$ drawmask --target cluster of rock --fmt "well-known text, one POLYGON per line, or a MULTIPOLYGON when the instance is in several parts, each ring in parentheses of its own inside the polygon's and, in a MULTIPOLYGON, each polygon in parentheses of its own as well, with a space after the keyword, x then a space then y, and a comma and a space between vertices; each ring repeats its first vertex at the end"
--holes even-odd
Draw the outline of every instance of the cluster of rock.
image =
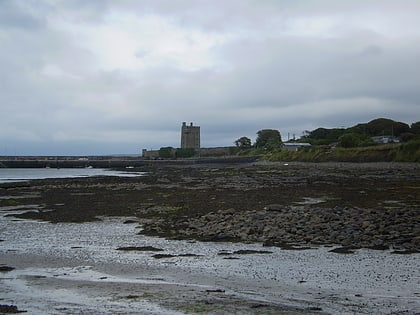
POLYGON ((23 311, 19 310, 17 306, 13 305, 5 305, 1 304, 0 307, 0 312, 3 314, 11 314, 24 313, 27 311, 23 311))
POLYGON ((391 248, 408 250, 413 252, 420 251, 420 229, 418 209, 368 209, 341 207, 328 208, 314 207, 287 207, 280 205, 274 204, 265 206, 263 209, 243 212, 233 209, 220 210, 195 217, 160 218, 149 222, 144 227, 144 233, 177 238, 192 238, 201 240, 218 241, 228 240, 232 241, 261 242, 267 245, 296 247, 325 244, 333 244, 361 248, 371 248, 384 249, 391 248))

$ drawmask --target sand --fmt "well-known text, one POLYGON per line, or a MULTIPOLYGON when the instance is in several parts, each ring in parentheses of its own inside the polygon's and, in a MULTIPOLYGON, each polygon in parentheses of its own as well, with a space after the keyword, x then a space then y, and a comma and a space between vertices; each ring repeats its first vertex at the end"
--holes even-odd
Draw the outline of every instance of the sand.
POLYGON ((355 254, 347 255, 332 253, 330 247, 321 247, 303 251, 283 250, 279 248, 264 247, 258 243, 205 242, 168 240, 136 234, 139 230, 136 224, 123 224, 128 218, 116 217, 97 222, 55 224, 28 220, 18 220, 2 217, 0 223, 0 265, 15 267, 12 271, 0 273, 0 304, 14 305, 30 314, 280 314, 392 314, 414 314, 420 309, 419 282, 419 254, 395 255, 391 251, 357 250, 355 254), (158 259, 152 257, 158 252, 148 251, 121 251, 116 249, 122 246, 152 246, 173 257, 158 259), (240 250, 254 251, 254 254, 240 255, 240 250))

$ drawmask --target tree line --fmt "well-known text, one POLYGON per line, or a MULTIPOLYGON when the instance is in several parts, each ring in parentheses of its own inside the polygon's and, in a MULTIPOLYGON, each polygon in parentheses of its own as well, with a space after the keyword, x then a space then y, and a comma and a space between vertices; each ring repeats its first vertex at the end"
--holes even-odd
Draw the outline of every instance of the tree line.
POLYGON ((234 142, 237 147, 242 148, 249 148, 254 147, 260 149, 272 150, 280 147, 282 143, 281 135, 279 131, 274 129, 264 129, 257 132, 257 136, 256 141, 254 145, 252 145, 251 139, 247 137, 242 137, 238 139, 234 142))
MULTIPOLYGON (((383 118, 379 118, 366 123, 361 123, 349 128, 318 128, 312 131, 305 131, 302 137, 288 141, 306 143, 317 146, 327 145, 329 146, 333 145, 345 148, 372 146, 377 144, 372 138, 378 136, 387 136, 396 141, 401 142, 420 141, 420 121, 409 125, 405 123, 383 118)), ((249 151, 250 154, 255 151, 275 151, 281 148, 283 142, 279 130, 273 129, 263 129, 256 132, 258 133, 254 144, 249 137, 243 136, 234 141, 237 152, 249 151)), ((194 157, 197 153, 195 149, 191 148, 183 149, 185 148, 162 147, 159 151, 159 157, 164 158, 185 158, 194 157)))
MULTIPOLYGON (((420 121, 409 125, 405 123, 383 118, 379 118, 366 123, 361 123, 349 128, 318 128, 312 131, 305 131, 303 136, 296 140, 292 140, 289 142, 299 142, 308 143, 312 145, 335 145, 347 148, 352 147, 359 147, 375 145, 377 144, 372 137, 385 136, 389 137, 390 141, 407 142, 418 139, 420 139, 420 121)), ((279 131, 272 129, 264 129, 257 132, 256 142, 252 144, 251 139, 244 136, 234 141, 235 146, 242 149, 247 148, 252 148, 268 150, 279 149, 282 143, 282 139, 279 131)))
POLYGON ((319 128, 311 132, 304 134, 306 135, 299 140, 316 145, 329 145, 335 143, 342 147, 359 147, 375 145, 376 144, 372 137, 388 137, 391 142, 408 142, 416 139, 420 137, 420 122, 413 123, 411 126, 405 123, 383 118, 378 118, 366 123, 361 123, 349 128, 335 128, 329 129, 323 128, 319 128))

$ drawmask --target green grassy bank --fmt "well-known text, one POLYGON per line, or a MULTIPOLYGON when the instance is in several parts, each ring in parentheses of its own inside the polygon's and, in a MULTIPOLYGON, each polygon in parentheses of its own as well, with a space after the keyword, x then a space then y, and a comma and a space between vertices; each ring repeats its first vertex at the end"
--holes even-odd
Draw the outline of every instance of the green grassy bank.
POLYGON ((420 140, 418 140, 399 145, 384 145, 353 148, 337 148, 318 146, 306 147, 302 148, 297 151, 289 151, 284 149, 267 153, 263 155, 262 159, 270 161, 291 161, 314 162, 420 162, 420 140))

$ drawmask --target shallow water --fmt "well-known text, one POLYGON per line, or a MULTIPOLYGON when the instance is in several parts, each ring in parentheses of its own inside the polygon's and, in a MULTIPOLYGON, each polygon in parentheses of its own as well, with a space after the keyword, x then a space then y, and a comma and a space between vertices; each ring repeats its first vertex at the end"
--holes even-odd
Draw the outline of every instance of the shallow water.
POLYGON ((82 177, 105 176, 114 176, 127 177, 140 176, 145 173, 139 172, 128 172, 97 168, 27 168, 0 168, 0 183, 14 182, 25 181, 36 179, 59 178, 73 178, 82 177))
POLYGON ((279 302, 299 306, 319 306, 325 311, 337 314, 368 313, 387 313, 406 310, 413 313, 420 308, 419 255, 396 255, 386 251, 359 250, 354 254, 347 255, 332 253, 325 247, 302 251, 282 250, 278 248, 263 247, 259 244, 224 243, 176 241, 136 235, 140 231, 135 224, 123 224, 124 218, 106 218, 101 222, 55 224, 26 220, 15 220, 1 216, 10 211, 3 209, 0 214, 0 263, 15 267, 14 271, 0 274, 0 304, 14 304, 32 314, 60 314, 69 313, 98 314, 129 313, 134 309, 143 309, 145 314, 175 314, 160 306, 154 299, 146 299, 129 301, 116 298, 122 287, 137 285, 168 285, 189 286, 193 288, 222 288, 227 294, 259 301, 279 302), (195 254, 196 256, 156 259, 152 257, 157 252, 121 251, 115 249, 127 246, 153 246, 164 250, 160 253, 175 255, 195 254), (268 254, 237 255, 232 253, 242 249, 273 252, 268 254))

